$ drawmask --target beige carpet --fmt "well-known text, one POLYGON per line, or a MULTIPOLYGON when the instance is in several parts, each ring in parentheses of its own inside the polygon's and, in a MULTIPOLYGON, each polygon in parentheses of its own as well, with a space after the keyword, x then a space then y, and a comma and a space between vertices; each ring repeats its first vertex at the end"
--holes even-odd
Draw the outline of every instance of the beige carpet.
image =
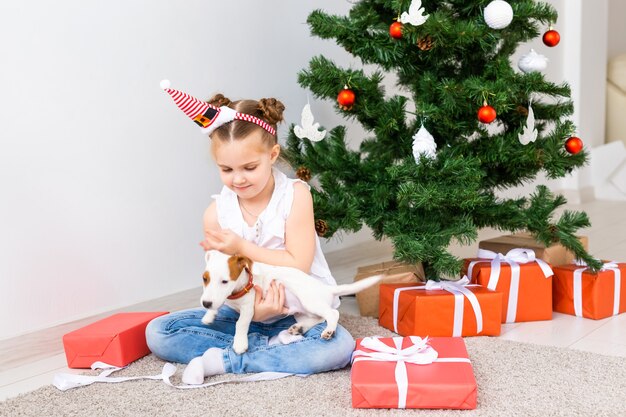
MULTIPOLYGON (((96 384, 63 392, 49 386, 0 403, 0 416, 108 416, 209 416, 213 417, 290 416, 397 416, 404 415, 445 416, 626 416, 626 358, 601 356, 579 351, 512 342, 488 337, 465 338, 478 384, 478 409, 469 411, 437 410, 379 410, 351 408, 350 375, 349 369, 315 375, 305 378, 291 377, 279 380, 238 384, 228 384, 194 390, 177 390, 157 381, 134 381, 115 384, 96 384)), ((356 337, 376 335, 393 336, 391 332, 378 326, 374 319, 344 316, 341 323, 356 337)), ((149 355, 114 376, 150 375, 159 373, 164 363, 149 355)), ((171 382, 180 385, 181 365, 171 382)))

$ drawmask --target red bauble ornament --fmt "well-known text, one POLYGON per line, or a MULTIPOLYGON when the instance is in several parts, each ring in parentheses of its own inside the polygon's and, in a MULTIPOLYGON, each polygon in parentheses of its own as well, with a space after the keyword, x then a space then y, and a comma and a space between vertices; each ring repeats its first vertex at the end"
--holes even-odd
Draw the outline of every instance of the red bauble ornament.
POLYGON ((337 101, 341 109, 347 111, 351 110, 355 101, 355 93, 350 89, 346 86, 339 92, 337 97, 337 101))
POLYGON ((546 32, 545 32, 543 36, 543 43, 549 47, 553 47, 557 45, 560 41, 560 33, 555 30, 551 29, 546 32))
POLYGON ((573 137, 568 138, 565 143, 565 149, 571 154, 576 154, 580 152, 582 150, 583 146, 583 141, 578 137, 573 136, 573 137))
POLYGON ((478 120, 483 123, 487 124, 492 122, 496 119, 497 115, 497 114, 494 108, 485 102, 483 106, 478 110, 478 120))
POLYGON ((390 36, 395 39, 399 39, 402 38, 402 30, 403 24, 400 22, 396 21, 390 25, 389 32, 390 36))

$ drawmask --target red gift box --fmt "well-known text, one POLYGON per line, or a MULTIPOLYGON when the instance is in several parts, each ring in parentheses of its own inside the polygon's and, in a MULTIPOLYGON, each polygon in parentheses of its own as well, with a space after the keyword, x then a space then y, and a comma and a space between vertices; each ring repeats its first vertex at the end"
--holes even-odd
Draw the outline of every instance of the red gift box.
POLYGON ((69 368, 90 368, 93 363, 98 361, 117 366, 125 366, 131 362, 149 354, 150 350, 146 344, 145 331, 147 324, 153 319, 168 313, 166 312, 134 312, 116 314, 66 334, 62 338, 69 368))
POLYGON ((545 261, 536 258, 533 250, 525 248, 515 248, 503 255, 487 250, 479 249, 477 258, 466 259, 463 272, 471 281, 503 294, 502 303, 502 323, 522 322, 552 319, 552 281, 553 271, 545 261))
POLYGON ((351 372, 352 402, 353 408, 392 408, 475 409, 477 401, 477 386, 473 371, 463 339, 459 337, 435 337, 427 339, 429 347, 425 347, 421 338, 409 337, 357 339, 351 372))
POLYGON ((380 305, 379 324, 401 335, 408 336, 413 335, 424 336, 471 336, 482 335, 499 336, 501 329, 501 314, 502 294, 478 285, 467 285, 467 278, 456 282, 442 282, 436 283, 430 280, 426 285, 414 286, 410 284, 380 284, 380 305))
POLYGON ((586 266, 573 264, 559 266, 554 268, 554 279, 553 283, 554 299, 553 303, 554 311, 597 320, 626 312, 626 263, 617 263, 605 262, 602 269, 595 274, 588 270, 586 266))

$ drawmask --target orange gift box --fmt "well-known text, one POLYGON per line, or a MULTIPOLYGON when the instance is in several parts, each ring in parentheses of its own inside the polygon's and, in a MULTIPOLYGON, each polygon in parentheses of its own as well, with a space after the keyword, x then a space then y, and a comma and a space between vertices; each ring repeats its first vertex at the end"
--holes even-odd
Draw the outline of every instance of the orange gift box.
POLYGON ((462 273, 467 276, 473 282, 502 293, 502 314, 501 319, 502 323, 537 321, 552 319, 552 271, 548 278, 537 261, 526 263, 519 263, 519 275, 517 281, 517 288, 511 291, 512 277, 512 270, 511 265, 505 262, 500 263, 500 270, 499 277, 495 277, 496 285, 490 282, 491 274, 491 259, 471 258, 466 259, 462 273), (469 273, 469 265, 476 262, 471 269, 471 277, 469 273))
MULTIPOLYGON (((357 339, 351 372, 352 406, 356 408, 411 408, 450 409, 475 409, 477 402, 477 386, 473 371, 463 339, 459 337, 434 337, 428 339, 428 344, 438 353, 436 360, 428 364, 411 363, 402 352, 398 352, 400 360, 381 360, 367 356, 378 351, 362 346, 365 340, 373 338, 357 339), (397 372, 402 375, 396 380, 397 372)), ((396 342, 401 349, 411 348, 413 341, 410 337, 398 338, 375 338, 390 348, 396 348, 396 342)))
POLYGON ((593 273, 584 266, 572 264, 559 266, 554 268, 553 294, 553 305, 554 311, 597 320, 626 312, 626 263, 612 264, 619 270, 617 275, 614 270, 606 269, 610 264, 605 263, 605 268, 596 274, 593 273))
POLYGON ((90 368, 94 362, 99 361, 121 367, 150 353, 145 336, 145 329, 151 320, 168 312, 133 312, 131 313, 119 313, 103 319, 64 335, 63 342, 69 368, 90 368))
POLYGON ((462 296, 463 307, 456 311, 457 297, 452 293, 445 290, 426 290, 424 286, 416 287, 410 284, 380 284, 380 305, 379 324, 403 336, 415 335, 424 337, 429 336, 468 336, 485 335, 496 336, 500 334, 501 326, 501 316, 502 294, 480 286, 472 285, 465 287, 477 298, 482 316, 482 330, 478 332, 478 324, 473 306, 466 296, 462 296), (412 288, 398 291, 396 325, 394 327, 394 295, 397 289, 412 288), (460 324, 460 332, 455 333, 455 314, 457 318, 461 315, 460 324))

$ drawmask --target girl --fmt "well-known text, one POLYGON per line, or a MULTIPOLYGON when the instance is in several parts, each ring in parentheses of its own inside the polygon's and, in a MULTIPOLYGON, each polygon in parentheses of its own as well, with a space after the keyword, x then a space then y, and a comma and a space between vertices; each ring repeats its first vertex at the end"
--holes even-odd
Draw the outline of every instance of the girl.
MULTIPOLYGON (((210 100, 208 110, 198 116, 188 113, 168 86, 165 90, 192 119, 210 132, 212 154, 224 186, 204 213, 205 240, 201 244, 205 250, 215 249, 228 254, 242 254, 254 261, 275 265, 295 267, 330 285, 336 285, 324 257, 315 231, 312 198, 307 183, 288 178, 274 166, 281 152, 276 135, 276 124, 283 120, 284 105, 276 99, 246 100, 232 102, 220 94, 210 100)), ((326 324, 320 323, 301 336, 290 336, 286 331, 295 321, 284 305, 285 289, 273 283, 265 295, 257 286, 253 323, 249 326, 249 350, 240 356, 232 350, 233 335, 239 314, 228 306, 222 306, 212 324, 206 326, 200 321, 206 311, 202 308, 180 311, 154 319, 146 329, 148 346, 155 355, 165 360, 189 364, 183 376, 185 383, 201 384, 206 376, 224 373, 243 373, 269 371, 308 374, 342 368, 349 363, 354 344, 352 336, 340 325, 331 340, 320 339, 320 335, 326 324)), ((334 308, 340 305, 337 298, 334 308)))

